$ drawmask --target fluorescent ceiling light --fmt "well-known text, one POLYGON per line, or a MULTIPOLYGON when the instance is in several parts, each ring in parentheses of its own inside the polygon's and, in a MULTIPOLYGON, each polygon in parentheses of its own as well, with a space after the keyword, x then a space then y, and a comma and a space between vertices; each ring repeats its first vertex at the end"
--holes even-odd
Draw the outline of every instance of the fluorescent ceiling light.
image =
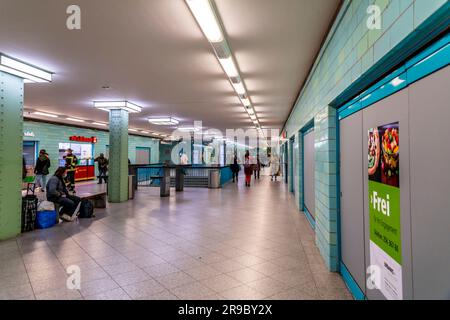
POLYGON ((127 129, 132 132, 136 132, 139 130, 133 129, 129 128, 131 129, 127 129))
POLYGON ((71 121, 76 122, 86 122, 83 120, 69 117, 65 119, 71 121))
POLYGON ((47 83, 52 81, 52 73, 35 67, 12 58, 6 56, 2 54, 0 56, 0 70, 17 76, 23 78, 27 83, 32 82, 43 83, 47 83))
POLYGON ((250 116, 255 115, 255 113, 253 109, 251 108, 246 108, 247 111, 250 116))
POLYGON ((400 78, 401 77, 397 77, 391 81, 391 84, 396 87, 400 85, 406 81, 400 78))
POLYGON ((94 122, 91 124, 96 125, 102 126, 106 126, 108 125, 104 123, 94 122))
POLYGON ((247 98, 243 98, 245 99, 241 99, 241 101, 245 107, 247 107, 251 106, 250 100, 247 98))
POLYGON ((141 133, 148 134, 150 133, 147 131, 141 130, 141 133))
POLYGON ((186 132, 192 132, 192 131, 196 132, 200 130, 200 128, 196 127, 181 127, 177 128, 179 131, 186 132))
POLYGON ((94 107, 102 110, 107 111, 115 109, 121 109, 127 111, 131 113, 137 113, 141 112, 142 108, 142 107, 127 101, 94 101, 94 107))
POLYGON ((47 117, 58 118, 58 116, 57 115, 41 112, 33 112, 33 114, 34 114, 47 117))
POLYGON ((245 95, 246 93, 246 91, 244 87, 242 82, 238 82, 240 83, 232 83, 235 90, 238 95, 245 95))
POLYGON ((186 0, 187 4, 203 32, 210 42, 221 42, 224 38, 218 21, 211 6, 210 0, 186 0))
POLYGON ((228 76, 229 77, 231 78, 239 76, 239 74, 233 60, 231 56, 225 59, 219 59, 219 61, 225 71, 228 76))
POLYGON ((153 124, 158 125, 178 125, 180 121, 171 117, 162 117, 160 118, 149 118, 148 121, 153 124))

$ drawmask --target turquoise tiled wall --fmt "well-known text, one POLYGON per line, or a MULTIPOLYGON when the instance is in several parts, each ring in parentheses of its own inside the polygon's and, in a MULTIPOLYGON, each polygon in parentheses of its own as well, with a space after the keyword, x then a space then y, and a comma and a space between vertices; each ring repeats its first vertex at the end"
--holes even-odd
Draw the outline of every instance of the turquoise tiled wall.
MULTIPOLYGON (((336 111, 327 105, 413 31, 440 7, 448 0, 345 0, 337 18, 289 118, 285 127, 289 138, 295 135, 298 142, 298 133, 309 121, 314 120, 315 132, 316 227, 316 242, 330 270, 338 271, 337 224, 338 201, 336 197, 337 185, 337 167, 336 163, 337 155, 337 128, 336 111), (380 30, 369 30, 367 23, 369 16, 366 9, 371 5, 377 5, 381 10, 381 19, 382 25, 380 30)), ((297 168, 294 169, 296 189, 296 203, 301 206, 301 167, 301 157, 295 154, 297 168)), ((294 151, 299 154, 302 148, 298 146, 294 151)))
MULTIPOLYGON (((75 135, 89 137, 95 136, 98 140, 94 147, 95 156, 106 152, 106 146, 109 145, 109 132, 98 130, 73 127, 37 122, 26 120, 24 123, 23 132, 34 132, 35 137, 24 137, 24 140, 31 141, 38 141, 38 148, 45 149, 49 154, 52 165, 51 173, 57 168, 58 150, 58 144, 61 142, 70 142, 68 137, 75 135)), ((136 147, 149 147, 151 151, 151 163, 159 163, 159 140, 145 137, 129 135, 129 156, 131 163, 135 163, 136 147)))

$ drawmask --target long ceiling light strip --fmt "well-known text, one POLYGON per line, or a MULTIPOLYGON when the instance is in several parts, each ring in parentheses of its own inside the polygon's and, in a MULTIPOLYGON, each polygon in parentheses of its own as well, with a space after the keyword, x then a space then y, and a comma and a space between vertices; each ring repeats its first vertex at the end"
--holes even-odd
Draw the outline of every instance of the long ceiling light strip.
POLYGON ((178 125, 180 121, 171 117, 162 117, 160 118, 149 118, 148 121, 153 124, 158 125, 178 125))
POLYGON ((185 0, 193 15, 204 34, 211 44, 218 60, 228 77, 235 91, 238 95, 247 112, 250 108, 252 111, 248 116, 255 115, 251 119, 255 124, 258 129, 259 127, 259 122, 247 92, 241 76, 231 53, 231 49, 224 35, 219 18, 210 0, 185 0))
POLYGON ((94 107, 101 110, 107 111, 115 109, 121 109, 127 111, 131 113, 140 113, 142 109, 142 107, 127 101, 94 101, 94 107))
POLYGON ((12 58, 3 54, 0 54, 0 71, 12 74, 24 79, 25 82, 44 83, 48 83, 52 81, 52 73, 12 58))

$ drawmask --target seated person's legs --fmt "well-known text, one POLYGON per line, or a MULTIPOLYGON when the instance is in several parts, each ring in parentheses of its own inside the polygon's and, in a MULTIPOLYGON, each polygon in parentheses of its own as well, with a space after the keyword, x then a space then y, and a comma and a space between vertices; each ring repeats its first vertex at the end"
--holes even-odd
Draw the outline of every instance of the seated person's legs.
POLYGON ((71 216, 75 210, 76 206, 75 202, 68 197, 60 197, 56 202, 62 207, 60 211, 60 214, 67 214, 71 216))

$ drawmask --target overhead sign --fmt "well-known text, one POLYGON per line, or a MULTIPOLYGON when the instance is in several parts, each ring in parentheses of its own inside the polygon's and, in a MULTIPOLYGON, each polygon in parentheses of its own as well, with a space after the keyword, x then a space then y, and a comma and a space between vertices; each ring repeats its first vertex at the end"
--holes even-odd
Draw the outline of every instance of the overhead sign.
POLYGON ((76 136, 72 136, 68 139, 71 141, 83 142, 92 143, 97 143, 97 137, 90 137, 76 136))
POLYGON ((370 236, 370 265, 378 268, 381 277, 378 288, 388 300, 403 300, 402 275, 402 252, 400 206, 399 161, 399 123, 394 123, 370 129, 368 133, 368 193, 370 236))
POLYGON ((30 131, 25 131, 24 134, 25 137, 35 137, 35 136, 34 132, 30 131))

